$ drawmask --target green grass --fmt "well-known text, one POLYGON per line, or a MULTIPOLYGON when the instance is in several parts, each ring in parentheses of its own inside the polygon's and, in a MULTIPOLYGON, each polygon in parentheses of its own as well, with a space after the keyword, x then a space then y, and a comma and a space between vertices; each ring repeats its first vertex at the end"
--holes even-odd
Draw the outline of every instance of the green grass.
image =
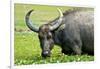
POLYGON ((55 45, 53 51, 52 49, 52 54, 50 58, 44 59, 41 57, 41 50, 39 44, 38 37, 37 39, 37 34, 34 33, 33 35, 33 32, 16 32, 15 35, 15 53, 14 51, 15 57, 15 64, 19 65, 26 64, 24 65, 31 64, 38 64, 53 63, 60 63, 69 62, 84 61, 93 61, 94 59, 94 57, 93 56, 85 55, 80 56, 76 55, 77 56, 74 55, 70 55, 70 56, 62 54, 61 51, 60 47, 56 46, 55 45))
MULTIPOLYGON (((94 60, 94 56, 90 56, 85 54, 86 55, 77 56, 79 55, 70 55, 70 56, 62 54, 61 52, 61 48, 58 46, 54 46, 54 50, 53 48, 51 57, 44 59, 41 57, 41 49, 40 47, 38 38, 36 33, 28 31, 29 30, 26 25, 25 22, 24 18, 26 13, 31 9, 32 9, 36 10, 32 13, 31 17, 32 21, 38 25, 40 25, 49 21, 56 18, 58 15, 57 8, 56 10, 57 6, 46 6, 34 5, 30 5, 26 4, 28 5, 22 4, 15 4, 15 6, 14 11, 15 9, 14 16, 15 14, 14 22, 15 26, 14 26, 16 30, 15 29, 14 36, 14 61, 15 65, 21 65, 36 64, 40 64, 55 63, 59 63, 72 62, 87 61, 92 61, 94 60)), ((60 7, 60 9, 64 12, 65 10, 72 9, 71 7, 60 7)))

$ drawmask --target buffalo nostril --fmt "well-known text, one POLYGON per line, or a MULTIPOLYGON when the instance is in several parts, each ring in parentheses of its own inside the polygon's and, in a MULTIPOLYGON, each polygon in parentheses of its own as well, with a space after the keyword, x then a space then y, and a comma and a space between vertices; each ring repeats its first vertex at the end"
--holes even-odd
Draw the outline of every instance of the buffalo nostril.
POLYGON ((51 54, 47 51, 46 51, 42 53, 42 57, 49 57, 50 55, 51 54))
POLYGON ((50 52, 46 51, 42 53, 45 55, 49 55, 47 54, 50 52))

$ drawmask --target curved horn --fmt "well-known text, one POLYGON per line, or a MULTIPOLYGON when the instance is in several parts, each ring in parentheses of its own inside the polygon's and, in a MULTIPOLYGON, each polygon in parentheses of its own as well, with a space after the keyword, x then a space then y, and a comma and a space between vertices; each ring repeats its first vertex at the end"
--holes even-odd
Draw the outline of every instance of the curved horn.
POLYGON ((39 30, 39 28, 38 28, 34 25, 33 24, 30 20, 29 17, 30 19, 30 15, 33 10, 31 10, 26 14, 25 18, 26 24, 30 30, 35 31, 33 32, 38 32, 39 30))
POLYGON ((63 14, 61 10, 58 8, 57 9, 59 13, 59 18, 57 19, 58 20, 53 23, 55 25, 50 26, 50 30, 54 30, 58 28, 62 23, 63 18, 63 14))

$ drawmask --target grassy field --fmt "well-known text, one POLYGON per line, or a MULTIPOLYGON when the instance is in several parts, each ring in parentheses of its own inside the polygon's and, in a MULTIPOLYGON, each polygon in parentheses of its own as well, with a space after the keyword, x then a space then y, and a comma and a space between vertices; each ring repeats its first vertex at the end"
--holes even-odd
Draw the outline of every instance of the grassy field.
MULTIPOLYGON (((44 59, 41 57, 41 50, 39 45, 39 41, 37 35, 37 33, 35 33, 29 30, 26 25, 25 22, 24 18, 26 13, 31 9, 32 9, 36 10, 32 13, 31 17, 32 21, 38 25, 40 25, 49 21, 57 17, 58 15, 57 9, 56 11, 57 6, 47 6, 33 5, 19 4, 15 4, 14 9, 14 16, 15 14, 14 22, 15 26, 14 27, 15 31, 14 36, 14 61, 15 65, 21 65, 36 64, 40 64, 55 63, 59 63, 72 62, 87 61, 92 61, 94 60, 94 56, 90 56, 86 54, 84 55, 79 56, 77 55, 70 55, 70 56, 62 54, 61 51, 60 47, 58 46, 54 46, 54 50, 53 48, 52 53, 51 57, 44 59)), ((69 9, 73 9, 70 7, 58 7, 63 11, 67 10, 69 9)))

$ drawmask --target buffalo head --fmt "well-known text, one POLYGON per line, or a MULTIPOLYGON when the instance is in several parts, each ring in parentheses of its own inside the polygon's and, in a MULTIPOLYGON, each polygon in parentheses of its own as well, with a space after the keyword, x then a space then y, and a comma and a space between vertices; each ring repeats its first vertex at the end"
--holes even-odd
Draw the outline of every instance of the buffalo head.
POLYGON ((56 20, 52 21, 50 22, 52 23, 43 24, 42 26, 38 27, 37 27, 31 22, 29 16, 30 18, 30 15, 33 10, 31 10, 27 13, 25 18, 26 22, 26 24, 30 30, 34 31, 34 32, 38 33, 39 41, 40 39, 40 44, 42 51, 41 55, 43 56, 41 57, 49 57, 52 49, 54 45, 54 41, 52 32, 56 30, 58 27, 59 29, 59 27, 62 23, 63 18, 62 20, 63 16, 63 15, 60 9, 57 9, 59 13, 59 16, 56 20))

